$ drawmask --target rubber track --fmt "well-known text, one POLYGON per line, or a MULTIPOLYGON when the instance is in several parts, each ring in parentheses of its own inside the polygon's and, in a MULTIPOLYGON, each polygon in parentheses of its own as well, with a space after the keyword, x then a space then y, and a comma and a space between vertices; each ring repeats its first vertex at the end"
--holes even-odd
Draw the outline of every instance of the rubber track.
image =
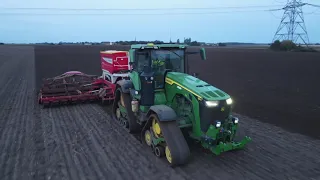
POLYGON ((254 180, 265 179, 269 180, 276 179, 308 180, 312 179, 316 180, 320 179, 320 141, 297 134, 291 133, 266 123, 240 115, 240 125, 244 133, 252 137, 253 141, 242 151, 226 153, 220 156, 205 153, 198 147, 190 146, 191 160, 183 167, 170 168, 166 162, 154 156, 147 147, 127 132, 111 119, 110 112, 111 106, 102 107, 96 104, 86 104, 56 108, 42 109, 36 102, 36 95, 34 87, 34 64, 33 47, 24 47, 14 46, 10 47, 4 46, 0 48, 0 161, 0 180, 41 179, 53 180, 76 179, 165 179, 250 179, 254 180))
POLYGON ((172 164, 177 165, 182 165, 188 162, 190 154, 190 151, 187 143, 180 129, 175 121, 170 121, 172 122, 159 122, 160 127, 166 142, 170 150, 172 158, 172 164))

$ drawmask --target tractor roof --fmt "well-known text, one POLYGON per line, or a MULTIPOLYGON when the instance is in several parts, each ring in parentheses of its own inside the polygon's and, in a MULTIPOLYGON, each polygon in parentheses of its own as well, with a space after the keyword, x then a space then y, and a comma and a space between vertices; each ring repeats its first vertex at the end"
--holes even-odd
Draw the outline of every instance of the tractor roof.
POLYGON ((131 49, 139 49, 150 48, 154 49, 155 47, 158 48, 179 48, 184 49, 189 45, 181 44, 172 44, 174 43, 166 44, 157 44, 149 43, 147 44, 137 44, 131 45, 131 49))

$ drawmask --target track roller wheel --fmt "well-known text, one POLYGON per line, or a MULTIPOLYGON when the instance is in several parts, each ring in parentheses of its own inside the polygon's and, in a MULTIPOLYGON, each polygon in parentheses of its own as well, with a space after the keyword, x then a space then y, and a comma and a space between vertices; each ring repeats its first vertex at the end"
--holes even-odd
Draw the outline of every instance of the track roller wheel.
POLYGON ((114 120, 118 121, 117 114, 119 114, 117 109, 119 109, 119 105, 118 104, 120 100, 122 106, 123 105, 125 107, 127 114, 127 119, 125 120, 127 124, 126 125, 128 129, 129 133, 136 133, 140 131, 140 125, 137 123, 136 118, 133 112, 132 113, 131 103, 131 99, 130 94, 121 92, 121 88, 118 88, 115 93, 115 99, 113 105, 112 111, 113 117, 114 120))
POLYGON ((152 136, 150 131, 148 130, 145 131, 145 136, 144 137, 146 138, 144 138, 147 145, 150 146, 152 145, 152 136))
POLYGON ((169 163, 172 163, 172 159, 170 150, 168 146, 166 146, 165 149, 165 154, 166 158, 169 163))
POLYGON ((155 146, 154 151, 155 155, 160 158, 161 156, 162 158, 165 154, 165 148, 161 146, 155 146))
POLYGON ((164 148, 163 146, 155 146, 154 151, 156 155, 156 156, 160 157, 165 156, 171 167, 186 164, 190 156, 190 150, 184 136, 183 135, 181 130, 177 125, 176 121, 169 121, 163 122, 159 121, 158 116, 155 114, 151 114, 149 118, 149 122, 151 120, 152 124, 151 125, 151 129, 156 138, 164 138, 165 142, 164 148), (160 153, 156 153, 157 149, 157 147, 160 153))
POLYGON ((153 118, 152 123, 152 129, 154 134, 156 138, 158 138, 162 136, 161 133, 161 129, 159 124, 157 120, 158 119, 153 118))

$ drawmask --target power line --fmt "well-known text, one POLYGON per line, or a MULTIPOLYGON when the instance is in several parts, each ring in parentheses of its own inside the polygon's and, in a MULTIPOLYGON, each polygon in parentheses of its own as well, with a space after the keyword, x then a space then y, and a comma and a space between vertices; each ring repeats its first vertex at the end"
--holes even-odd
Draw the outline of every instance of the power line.
POLYGON ((0 7, 0 9, 7 10, 47 10, 66 11, 146 11, 165 10, 203 10, 222 9, 240 9, 257 8, 280 7, 280 5, 265 5, 261 6, 231 6, 217 7, 213 7, 193 8, 47 8, 43 7, 39 8, 12 8, 0 7))
POLYGON ((218 14, 239 13, 258 12, 266 12, 269 10, 252 10, 250 11, 224 11, 204 12, 193 12, 187 13, 189 12, 173 13, 169 12, 165 13, 0 13, 0 16, 15 16, 13 15, 22 16, 20 15, 27 16, 43 16, 41 15, 48 16, 92 16, 105 16, 103 15, 112 16, 139 15, 197 15, 214 14, 218 14))
MULTIPOLYGON (((269 12, 282 10, 285 8, 280 8, 282 9, 271 9, 251 10, 246 10, 236 11, 232 10, 228 11, 220 11, 200 12, 172 12, 152 13, 44 13, 24 12, 6 12, 0 13, 0 16, 51 16, 100 16, 115 16, 136 15, 192 15, 219 14, 237 13, 258 12, 269 12)), ((227 7, 230 8, 244 8, 242 7, 227 7)), ((214 8, 201 8, 204 9, 216 9, 214 8)), ((168 8, 171 9, 180 9, 178 8, 168 8)), ((191 9, 200 9, 198 8, 188 8, 191 9)), ((93 10, 91 9, 84 9, 87 10, 93 10)), ((108 10, 106 9, 99 9, 102 10, 108 10)), ((133 9, 131 10, 135 10, 137 9, 133 9)), ((111 9, 114 10, 116 9, 111 9)), ((316 14, 318 13, 313 13, 316 14)))
POLYGON ((311 6, 320 8, 320 5, 310 4, 311 3, 306 3, 306 5, 310 5, 311 6))

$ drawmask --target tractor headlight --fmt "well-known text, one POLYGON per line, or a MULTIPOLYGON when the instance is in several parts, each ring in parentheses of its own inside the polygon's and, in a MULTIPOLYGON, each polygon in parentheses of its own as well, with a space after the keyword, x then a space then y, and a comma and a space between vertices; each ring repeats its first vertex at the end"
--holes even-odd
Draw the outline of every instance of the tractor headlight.
POLYGON ((219 102, 217 101, 205 101, 206 106, 209 107, 214 107, 218 106, 219 102))
POLYGON ((233 101, 231 98, 228 98, 226 101, 227 104, 230 105, 234 102, 233 101))
POLYGON ((217 121, 215 126, 218 128, 221 127, 221 122, 219 121, 217 121))

